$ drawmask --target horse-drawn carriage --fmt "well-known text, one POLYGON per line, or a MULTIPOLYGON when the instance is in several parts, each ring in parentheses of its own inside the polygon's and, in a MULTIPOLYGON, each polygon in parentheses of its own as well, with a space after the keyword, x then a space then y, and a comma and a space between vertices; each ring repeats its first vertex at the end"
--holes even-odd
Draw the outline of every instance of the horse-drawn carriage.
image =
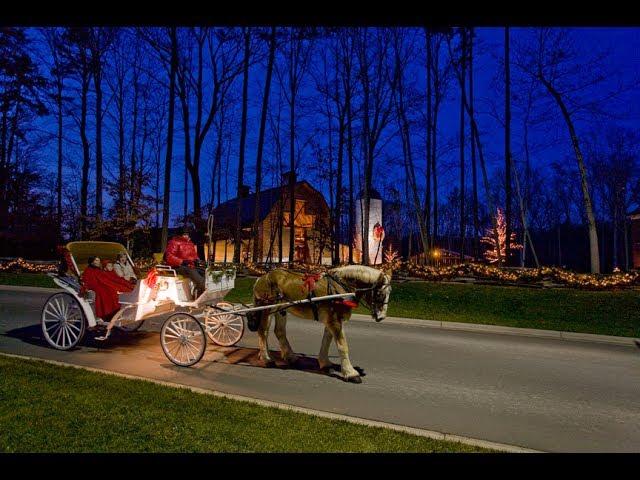
MULTIPOLYGON (((49 273, 57 285, 66 291, 52 294, 44 304, 41 316, 41 326, 44 338, 53 347, 60 350, 68 350, 76 346, 83 338, 87 329, 105 331, 104 335, 95 338, 106 341, 113 327, 125 331, 134 331, 140 328, 145 320, 172 312, 179 308, 186 309, 189 313, 175 312, 165 320, 162 329, 162 344, 165 354, 176 364, 190 364, 194 359, 192 353, 186 358, 175 357, 173 346, 182 339, 190 336, 193 331, 202 331, 217 345, 232 346, 242 337, 244 330, 243 317, 232 313, 234 306, 221 300, 234 287, 236 272, 232 266, 208 265, 205 272, 205 291, 197 293, 190 279, 177 274, 173 268, 160 264, 155 266, 151 275, 138 281, 132 291, 118 294, 121 308, 107 321, 97 317, 95 310, 95 292, 82 289, 81 277, 90 257, 115 258, 120 252, 128 252, 121 244, 115 242, 79 241, 67 243, 64 250, 67 273, 49 273)), ((206 346, 206 341, 203 337, 198 354, 200 360, 206 346)), ((127 258, 133 267, 133 262, 127 253, 127 258)))
POLYGON ((253 288, 253 305, 231 304, 221 300, 235 285, 236 272, 234 267, 208 265, 205 274, 205 291, 196 296, 194 286, 190 279, 177 275, 173 268, 157 264, 149 276, 137 282, 133 291, 119 294, 120 308, 107 323, 96 316, 91 291, 85 292, 80 283, 81 276, 90 256, 116 258, 117 253, 126 250, 120 243, 85 241, 66 244, 66 258, 70 273, 50 273, 53 279, 65 292, 54 293, 46 300, 41 317, 42 332, 47 342, 56 349, 69 350, 81 341, 87 329, 106 329, 106 333, 96 340, 107 340, 112 328, 135 332, 146 319, 174 312, 164 322, 160 330, 161 347, 168 359, 178 366, 192 366, 201 360, 206 350, 207 337, 217 345, 234 346, 243 336, 245 316, 250 329, 258 333, 259 355, 266 367, 275 364, 269 353, 267 339, 271 318, 275 318, 275 334, 278 339, 284 361, 294 364, 298 358, 289 345, 286 333, 286 313, 289 309, 296 317, 312 319, 324 324, 325 328, 318 359, 321 369, 332 367, 328 354, 331 339, 335 340, 341 359, 341 369, 345 380, 360 383, 360 376, 350 363, 343 325, 351 316, 352 308, 362 302, 369 307, 373 319, 380 321, 385 318, 391 290, 391 276, 371 267, 352 265, 333 269, 323 274, 312 274, 285 269, 276 269, 259 278, 253 288), (187 311, 175 311, 180 307, 187 311))

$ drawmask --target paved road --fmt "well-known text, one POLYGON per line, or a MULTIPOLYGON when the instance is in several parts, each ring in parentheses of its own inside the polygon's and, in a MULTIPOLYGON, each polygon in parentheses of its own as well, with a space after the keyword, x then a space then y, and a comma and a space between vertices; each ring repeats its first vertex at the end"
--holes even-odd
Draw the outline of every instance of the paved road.
MULTIPOLYGON (((475 331, 434 328, 439 323, 388 319, 378 324, 370 320, 355 319, 347 325, 347 333, 353 364, 363 372, 363 383, 359 385, 342 382, 339 371, 327 376, 319 371, 316 359, 322 330, 315 322, 296 319, 289 320, 289 337, 294 350, 304 355, 296 368, 287 368, 280 361, 274 369, 264 369, 257 360, 257 335, 248 331, 236 346, 227 348, 210 345, 204 358, 190 369, 174 366, 161 351, 158 332, 162 319, 147 321, 140 331, 128 334, 117 332, 106 343, 88 339, 74 351, 62 352, 52 349, 42 340, 38 323, 41 307, 50 292, 0 287, 0 352, 53 360, 310 409, 415 428, 455 436, 547 452, 640 452, 640 350, 633 340, 602 337, 589 337, 597 341, 584 341, 584 337, 529 331, 527 335, 512 335, 479 328, 475 331)), ((273 333, 269 343, 273 351, 278 347, 273 333)), ((332 361, 338 362, 337 353, 332 345, 332 361)))

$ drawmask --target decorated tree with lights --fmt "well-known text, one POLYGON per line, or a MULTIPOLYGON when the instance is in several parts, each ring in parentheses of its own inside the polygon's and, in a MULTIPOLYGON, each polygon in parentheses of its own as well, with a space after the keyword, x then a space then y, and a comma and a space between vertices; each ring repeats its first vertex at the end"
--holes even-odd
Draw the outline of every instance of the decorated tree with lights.
MULTIPOLYGON (((481 242, 487 245, 487 249, 484 253, 484 257, 491 263, 498 263, 501 259, 504 263, 504 253, 506 250, 507 226, 505 216, 502 210, 498 206, 496 218, 497 232, 497 237, 499 241, 499 250, 496 245, 496 236, 493 228, 486 229, 486 235, 481 238, 481 242), (500 260, 498 251, 500 253, 501 258, 500 260)), ((510 237, 510 247, 512 252, 523 247, 522 245, 517 243, 515 239, 515 232, 511 232, 510 237)))

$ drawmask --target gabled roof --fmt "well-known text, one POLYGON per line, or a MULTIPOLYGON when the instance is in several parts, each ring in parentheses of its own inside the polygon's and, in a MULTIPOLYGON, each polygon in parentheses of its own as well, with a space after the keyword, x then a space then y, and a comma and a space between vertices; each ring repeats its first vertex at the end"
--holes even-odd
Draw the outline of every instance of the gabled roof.
MULTIPOLYGON (((272 210, 282 194, 288 190, 288 186, 277 186, 260 192, 259 203, 260 201, 259 220, 261 223, 272 210)), ((214 218, 217 225, 221 225, 225 223, 225 219, 231 218, 235 218, 237 206, 238 198, 235 198, 218 205, 213 211, 214 218)), ((241 203, 241 222, 243 227, 251 225, 254 219, 254 211, 257 194, 253 193, 240 199, 241 203)), ((296 190, 302 186, 316 193, 324 200, 322 194, 313 188, 308 182, 303 180, 295 184, 296 190)), ((288 210, 287 205, 284 210, 288 210)))

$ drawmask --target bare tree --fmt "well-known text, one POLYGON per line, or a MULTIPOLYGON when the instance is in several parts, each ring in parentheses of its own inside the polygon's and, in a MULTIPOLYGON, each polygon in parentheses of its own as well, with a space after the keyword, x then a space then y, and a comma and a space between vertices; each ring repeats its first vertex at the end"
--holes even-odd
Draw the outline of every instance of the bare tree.
POLYGON ((307 28, 289 27, 289 39, 285 47, 286 62, 285 71, 281 68, 275 68, 281 85, 287 85, 283 90, 289 109, 289 208, 289 261, 292 265, 294 254, 294 230, 295 208, 296 156, 296 100, 301 87, 311 54, 315 32, 307 28))
MULTIPOLYGON (((498 231, 496 217, 492 204, 490 188, 483 153, 481 146, 479 132, 475 118, 471 113, 469 105, 463 93, 464 106, 469 116, 474 139, 477 147, 484 183, 488 209, 491 217, 492 229, 497 252, 498 262, 498 266, 502 266, 502 254, 500 248, 500 243, 498 237, 498 231)), ((458 80, 461 90, 464 90, 464 81, 460 67, 454 62, 454 71, 458 80)), ((447 42, 450 55, 452 59, 454 58, 451 46, 451 37, 449 37, 447 42)))
POLYGON ((63 131, 64 109, 65 101, 70 101, 69 97, 63 97, 64 84, 64 80, 68 73, 66 65, 62 58, 60 39, 60 28, 56 27, 43 27, 42 33, 52 58, 51 73, 55 90, 52 94, 52 99, 55 105, 56 114, 57 132, 56 138, 57 142, 57 167, 56 190, 56 212, 58 231, 58 237, 61 238, 61 229, 63 222, 62 195, 63 159, 64 154, 63 147, 63 131))
POLYGON ((394 80, 390 82, 394 87, 394 99, 402 142, 405 170, 410 189, 417 224, 419 229, 424 255, 424 263, 428 265, 429 241, 426 223, 422 217, 418 192, 411 145, 410 124, 406 111, 410 109, 412 101, 417 104, 419 100, 414 100, 405 101, 405 91, 403 75, 409 60, 414 55, 413 46, 414 39, 407 35, 409 38, 405 39, 404 30, 397 29, 392 32, 392 45, 395 58, 394 80))
POLYGON ((190 27, 185 33, 184 43, 180 52, 180 64, 177 72, 177 95, 180 101, 183 120, 183 128, 185 139, 185 165, 191 178, 193 193, 193 217, 195 221, 202 221, 201 189, 200 182, 200 166, 203 146, 216 114, 236 78, 244 70, 241 55, 243 44, 234 28, 190 27), (195 59, 191 58, 191 42, 194 42, 195 59), (192 98, 195 106, 193 117, 191 110, 192 98))
POLYGON ((510 79, 509 40, 509 27, 505 27, 504 53, 505 77, 505 179, 506 213, 505 219, 506 225, 505 254, 505 260, 508 264, 510 257, 511 232, 512 218, 511 206, 512 202, 511 179, 511 166, 512 162, 511 149, 511 83, 510 79))
POLYGON ((586 113, 592 116, 603 113, 599 107, 606 101, 612 99, 616 93, 607 89, 605 95, 596 93, 595 87, 601 84, 607 77, 601 72, 606 60, 606 54, 578 54, 569 31, 565 29, 539 28, 532 30, 532 40, 518 44, 517 67, 540 83, 548 93, 559 109, 569 131, 569 135, 580 177, 584 209, 587 219, 589 234, 591 273, 600 273, 600 259, 597 229, 589 186, 588 173, 585 166, 578 133, 575 122, 581 114, 586 113))
POLYGON ((377 28, 372 31, 365 27, 358 30, 355 35, 355 50, 359 64, 359 78, 362 89, 362 115, 363 130, 362 134, 364 169, 363 189, 364 217, 362 222, 363 230, 360 234, 363 241, 363 264, 369 264, 369 250, 368 246, 369 230, 369 214, 370 192, 372 185, 374 162, 379 153, 382 133, 393 119, 393 93, 394 85, 390 85, 388 79, 395 81, 395 75, 389 74, 393 69, 392 60, 388 58, 391 37, 389 29, 377 28))
POLYGON ((253 245, 253 262, 258 262, 259 245, 259 232, 258 225, 260 221, 260 193, 262 185, 262 162, 267 114, 269 103, 269 96, 271 88, 271 82, 275 58, 276 46, 276 27, 272 26, 268 38, 269 51, 267 63, 267 70, 265 82, 261 115, 256 162, 255 202, 254 211, 254 219, 253 230, 254 234, 253 245))
POLYGON ((103 92, 102 88, 103 68, 103 64, 105 56, 110 48, 114 37, 114 29, 111 27, 90 27, 88 33, 88 45, 91 57, 91 72, 93 76, 93 81, 96 94, 95 105, 95 134, 96 176, 96 221, 99 223, 103 221, 103 150, 102 135, 103 113, 103 92))
POLYGON ((161 241, 161 249, 165 251, 168 241, 168 230, 170 214, 170 197, 171 173, 173 153, 173 145, 175 114, 176 83, 179 65, 177 27, 169 27, 161 30, 151 29, 138 29, 138 33, 144 38, 159 56, 169 78, 168 92, 169 96, 165 162, 163 194, 163 207, 161 241))
MULTIPOLYGON (((438 156, 438 138, 437 133, 439 114, 442 104, 446 96, 451 78, 451 70, 452 62, 448 59, 441 58, 441 47, 447 36, 448 29, 429 29, 427 48, 427 64, 428 76, 432 85, 431 93, 428 92, 428 105, 432 105, 431 111, 427 116, 427 125, 430 125, 430 133, 428 128, 427 137, 431 139, 427 143, 430 149, 426 171, 427 192, 425 201, 426 219, 427 225, 433 224, 433 231, 430 237, 431 241, 430 249, 434 247, 438 234, 439 223, 438 178, 437 160, 438 156), (432 177, 432 187, 429 183, 429 177, 432 177), (433 197, 433 202, 431 205, 431 197, 433 197), (434 212, 431 217, 430 211, 434 212)), ((426 230, 429 232, 429 225, 426 230)))
POLYGON ((91 160, 90 153, 90 144, 88 134, 88 124, 89 90, 91 82, 91 62, 89 50, 89 34, 88 29, 79 27, 67 27, 62 37, 62 54, 64 61, 68 63, 70 71, 80 86, 79 96, 80 100, 80 112, 71 109, 71 114, 79 129, 82 147, 82 163, 80 205, 80 238, 85 239, 89 236, 88 221, 88 201, 89 173, 91 160))

